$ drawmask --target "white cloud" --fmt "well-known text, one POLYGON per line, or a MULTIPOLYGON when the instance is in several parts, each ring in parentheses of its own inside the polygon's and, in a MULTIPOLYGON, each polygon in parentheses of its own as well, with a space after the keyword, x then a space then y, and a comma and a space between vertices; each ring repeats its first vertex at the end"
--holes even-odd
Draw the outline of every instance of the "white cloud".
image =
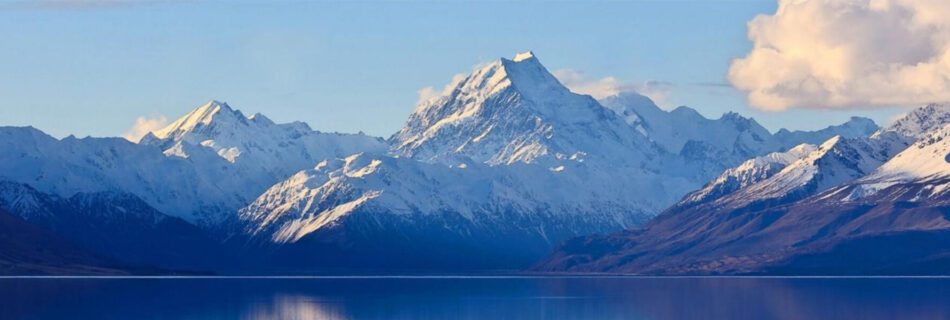
POLYGON ((441 91, 437 90, 434 86, 430 86, 422 88, 417 91, 418 95, 418 99, 417 104, 420 104, 431 99, 446 95, 451 94, 451 92, 460 82, 464 80, 466 75, 460 73, 454 75, 451 80, 441 91))
POLYGON ((613 77, 606 77, 598 79, 591 79, 582 73, 572 69, 560 69, 553 72, 556 78, 573 92, 577 93, 590 95, 598 99, 614 95, 623 91, 625 91, 620 81, 613 77))
POLYGON ((648 97, 658 105, 663 106, 666 104, 672 85, 668 83, 656 81, 646 81, 639 83, 625 83, 612 76, 596 79, 591 79, 581 72, 570 69, 560 69, 553 72, 556 78, 573 92, 577 93, 590 95, 596 99, 600 99, 620 93, 632 91, 648 97))
POLYGON ((419 89, 417 92, 418 94, 418 104, 423 102, 440 96, 440 91, 436 90, 434 86, 430 86, 419 89))
POLYGON ((144 136, 148 133, 165 127, 168 123, 167 118, 163 116, 153 117, 154 118, 138 117, 133 124, 122 136, 123 138, 136 143, 144 136))
POLYGON ((748 23, 748 35, 754 47, 745 57, 733 61, 728 76, 731 83, 740 90, 746 91, 750 105, 764 110, 779 111, 791 108, 834 108, 912 105, 950 100, 950 0, 780 0, 775 15, 760 15, 748 23))

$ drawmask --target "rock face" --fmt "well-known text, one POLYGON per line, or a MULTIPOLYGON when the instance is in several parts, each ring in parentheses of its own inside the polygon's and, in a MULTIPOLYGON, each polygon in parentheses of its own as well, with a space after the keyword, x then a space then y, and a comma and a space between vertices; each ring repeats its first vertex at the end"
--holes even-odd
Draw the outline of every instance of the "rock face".
POLYGON ((833 138, 816 148, 803 146, 796 152, 771 155, 729 170, 702 189, 689 195, 643 228, 610 235, 579 238, 569 241, 552 256, 538 266, 538 270, 617 272, 648 274, 733 274, 754 273, 807 274, 945 274, 950 254, 950 214, 945 187, 950 179, 946 119, 950 106, 929 105, 908 114, 905 118, 865 139, 833 138), (780 171, 772 168, 787 163, 780 171), (906 141, 917 141, 908 147, 906 141))

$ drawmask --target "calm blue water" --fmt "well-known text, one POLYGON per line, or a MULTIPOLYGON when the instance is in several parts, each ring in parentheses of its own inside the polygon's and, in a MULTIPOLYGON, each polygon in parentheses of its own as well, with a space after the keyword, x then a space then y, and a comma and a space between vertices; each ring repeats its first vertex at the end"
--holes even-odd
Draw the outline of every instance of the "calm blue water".
POLYGON ((950 279, 926 278, 829 279, 731 278, 426 278, 217 279, 0 279, 0 319, 950 319, 950 279))

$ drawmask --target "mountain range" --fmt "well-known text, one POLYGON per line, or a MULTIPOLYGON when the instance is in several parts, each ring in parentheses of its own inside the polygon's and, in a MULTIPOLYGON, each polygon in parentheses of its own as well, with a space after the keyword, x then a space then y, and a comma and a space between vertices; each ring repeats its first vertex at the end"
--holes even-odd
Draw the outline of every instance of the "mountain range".
POLYGON ((848 139, 836 136, 818 145, 803 144, 788 151, 755 158, 728 170, 702 188, 689 194, 643 227, 611 234, 575 238, 561 246, 552 257, 535 267, 539 270, 554 271, 679 275, 686 274, 836 274, 853 275, 944 274, 950 265, 950 210, 945 190, 950 182, 950 142, 946 120, 950 118, 950 105, 931 104, 911 112, 888 127, 880 129, 869 137, 848 139))
MULTIPOLYGON (((260 114, 247 116, 223 102, 211 101, 134 143, 120 138, 55 138, 31 127, 0 127, 0 185, 1 228, 31 227, 0 244, 16 253, 0 258, 5 273, 140 273, 155 270, 233 274, 295 274, 385 272, 482 272, 534 268, 548 272, 713 273, 818 272, 841 266, 839 246, 865 246, 898 236, 900 242, 918 239, 902 232, 923 232, 922 239, 943 239, 946 220, 941 183, 947 160, 941 133, 950 120, 946 106, 931 104, 882 129, 869 119, 856 117, 843 124, 816 131, 768 131, 754 120, 732 112, 712 120, 685 106, 666 112, 644 96, 629 92, 599 100, 571 92, 544 67, 532 52, 476 66, 469 74, 451 83, 442 95, 418 103, 404 127, 387 139, 364 135, 319 132, 300 122, 277 124, 260 114), (37 238, 50 239, 32 252, 65 252, 30 257, 22 244, 37 238), (807 226, 813 229, 796 229, 791 237, 787 226, 807 226), (815 208, 842 216, 818 215, 815 208)), ((887 270, 926 270, 947 261, 923 247, 914 263, 887 270)))

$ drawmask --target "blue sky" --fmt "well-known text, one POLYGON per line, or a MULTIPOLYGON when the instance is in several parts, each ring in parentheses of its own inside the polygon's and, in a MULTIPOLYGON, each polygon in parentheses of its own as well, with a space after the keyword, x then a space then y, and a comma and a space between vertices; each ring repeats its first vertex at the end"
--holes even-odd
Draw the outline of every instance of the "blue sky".
POLYGON ((524 2, 439 2, 417 1, 379 2, 158 2, 143 4, 99 2, 95 5, 14 3, 0 4, 0 125, 32 125, 56 136, 119 136, 139 117, 174 119, 210 99, 225 101, 249 114, 260 112, 279 122, 303 120, 319 131, 363 132, 387 137, 398 129, 412 110, 422 87, 440 88, 456 74, 469 71, 473 65, 531 49, 551 71, 570 69, 592 79, 612 77, 626 83, 658 82, 664 91, 663 107, 687 105, 714 119, 727 110, 754 117, 768 128, 814 129, 844 121, 851 115, 865 115, 884 123, 901 109, 760 112, 748 107, 744 94, 728 85, 726 75, 731 60, 745 55, 752 46, 746 36, 746 23, 758 14, 775 13, 775 0, 732 1, 524 2))

